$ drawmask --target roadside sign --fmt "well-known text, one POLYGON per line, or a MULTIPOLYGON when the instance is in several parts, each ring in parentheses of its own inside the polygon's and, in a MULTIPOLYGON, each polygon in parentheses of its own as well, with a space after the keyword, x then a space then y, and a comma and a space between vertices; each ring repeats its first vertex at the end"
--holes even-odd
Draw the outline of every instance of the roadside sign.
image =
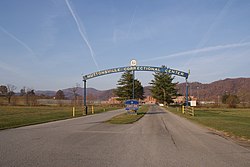
POLYGON ((139 102, 136 100, 128 100, 125 102, 126 108, 124 108, 128 111, 137 111, 139 108, 139 102))
POLYGON ((196 101, 189 101, 191 107, 196 106, 196 101))

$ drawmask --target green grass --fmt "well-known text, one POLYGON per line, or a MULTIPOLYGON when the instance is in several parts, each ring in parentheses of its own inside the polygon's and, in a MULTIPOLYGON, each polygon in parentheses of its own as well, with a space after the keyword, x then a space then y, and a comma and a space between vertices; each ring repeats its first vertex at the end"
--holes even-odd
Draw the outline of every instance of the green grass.
MULTIPOLYGON (((0 130, 4 129, 13 128, 29 125, 37 124, 42 123, 66 119, 73 118, 72 113, 72 107, 68 106, 61 107, 57 106, 38 106, 34 107, 22 106, 0 106, 0 130)), ((116 109, 120 108, 122 107, 116 106, 95 106, 94 109, 95 109, 95 113, 98 113, 116 109)), ((79 117, 83 115, 83 109, 80 107, 76 107, 75 113, 75 117, 79 117)), ((88 108, 89 114, 91 113, 91 107, 88 108)))
MULTIPOLYGON (((122 108, 125 106, 117 105, 102 105, 104 106, 100 105, 96 105, 98 106, 94 106, 94 112, 95 114, 104 112, 118 109, 122 108)), ((88 108, 88 112, 91 113, 92 111, 92 105, 89 105, 88 108)))
POLYGON ((144 105, 142 106, 141 106, 139 110, 138 109, 137 114, 131 114, 127 113, 121 114, 112 118, 106 122, 108 122, 114 124, 129 124, 133 123, 137 121, 145 115, 149 108, 149 106, 148 105, 144 105))
POLYGON ((225 132, 227 135, 239 137, 243 139, 250 139, 250 109, 242 109, 214 108, 195 108, 195 117, 190 116, 185 114, 184 115, 182 114, 180 108, 178 112, 177 108, 171 108, 171 107, 167 109, 172 112, 187 118, 193 121, 214 129, 225 132))

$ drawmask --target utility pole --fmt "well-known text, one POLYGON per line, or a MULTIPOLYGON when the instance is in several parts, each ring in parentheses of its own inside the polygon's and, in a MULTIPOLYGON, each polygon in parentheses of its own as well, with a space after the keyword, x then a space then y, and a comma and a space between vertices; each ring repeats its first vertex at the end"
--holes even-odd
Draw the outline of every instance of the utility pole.
POLYGON ((135 98, 135 82, 134 84, 135 76, 135 71, 133 69, 133 88, 131 89, 133 89, 132 93, 133 91, 133 96, 132 96, 134 100, 135 98))
POLYGON ((188 106, 188 83, 186 78, 186 106, 188 106))
MULTIPOLYGON (((188 99, 189 101, 188 96, 188 88, 189 84, 188 86, 187 76, 186 78, 186 105, 188 108, 188 99)), ((188 73, 190 76, 190 69, 188 73)))
POLYGON ((199 101, 199 86, 197 86, 197 101, 199 101))

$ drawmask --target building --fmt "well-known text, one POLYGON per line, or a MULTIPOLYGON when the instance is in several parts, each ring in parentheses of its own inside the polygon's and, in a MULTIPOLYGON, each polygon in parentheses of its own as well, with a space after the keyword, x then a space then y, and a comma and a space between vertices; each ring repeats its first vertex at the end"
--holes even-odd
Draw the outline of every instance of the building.
POLYGON ((121 104, 122 102, 117 99, 120 97, 111 97, 106 101, 101 101, 101 104, 121 104))
POLYGON ((145 104, 156 104, 156 99, 151 96, 145 96, 147 97, 143 100, 145 104))
MULTIPOLYGON (((173 100, 175 104, 182 104, 186 102, 186 97, 184 96, 178 96, 174 99, 173 100)), ((198 99, 193 96, 189 96, 189 101, 195 101, 198 99)))
POLYGON ((110 97, 108 100, 108 104, 120 104, 122 102, 117 99, 120 97, 110 97))

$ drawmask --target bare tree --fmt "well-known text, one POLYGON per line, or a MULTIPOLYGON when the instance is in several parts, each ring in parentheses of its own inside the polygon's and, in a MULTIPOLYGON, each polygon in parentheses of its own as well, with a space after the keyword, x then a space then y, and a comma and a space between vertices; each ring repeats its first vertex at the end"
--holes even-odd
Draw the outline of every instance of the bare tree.
POLYGON ((7 84, 7 91, 6 98, 8 99, 8 103, 10 106, 12 96, 16 95, 15 94, 14 91, 16 88, 16 86, 9 84, 7 84))
POLYGON ((62 100, 65 99, 65 95, 63 91, 62 90, 58 90, 56 93, 55 98, 56 99, 62 100))
MULTIPOLYGON (((0 88, 0 97, 6 98, 7 92, 7 86, 3 85, 1 85, 0 88)), ((1 100, 0 99, 1 104, 5 104, 5 102, 1 100)))
POLYGON ((94 103, 95 99, 96 101, 96 96, 95 96, 91 93, 90 92, 87 96, 87 101, 90 103, 94 103))
POLYGON ((20 96, 22 96, 26 95, 26 88, 24 86, 20 91, 20 96))
POLYGON ((78 84, 77 82, 76 85, 70 89, 73 94, 74 104, 75 107, 77 103, 77 97, 79 94, 78 95, 78 90, 80 86, 79 82, 78 84))

